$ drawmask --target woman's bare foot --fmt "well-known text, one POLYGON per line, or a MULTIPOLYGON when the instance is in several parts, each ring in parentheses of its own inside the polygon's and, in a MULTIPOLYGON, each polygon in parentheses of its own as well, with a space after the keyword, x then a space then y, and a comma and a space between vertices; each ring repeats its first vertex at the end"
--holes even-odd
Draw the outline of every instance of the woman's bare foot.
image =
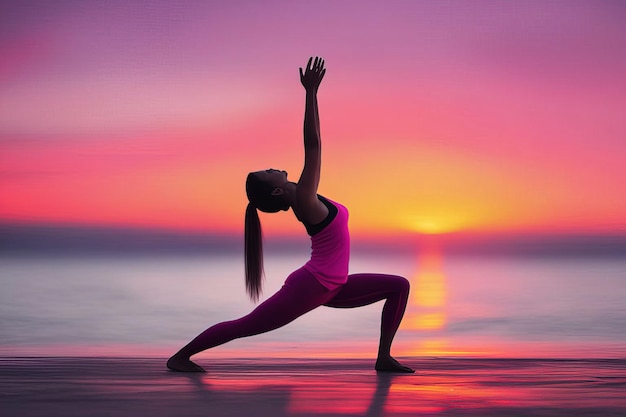
POLYGON ((409 373, 413 373, 416 371, 411 368, 402 365, 392 357, 388 356, 389 357, 379 357, 376 362, 375 369, 379 372, 388 372, 409 373))
POLYGON ((173 355, 167 362, 167 368, 175 371, 184 372, 207 372, 203 368, 193 362, 188 358, 184 358, 173 355))

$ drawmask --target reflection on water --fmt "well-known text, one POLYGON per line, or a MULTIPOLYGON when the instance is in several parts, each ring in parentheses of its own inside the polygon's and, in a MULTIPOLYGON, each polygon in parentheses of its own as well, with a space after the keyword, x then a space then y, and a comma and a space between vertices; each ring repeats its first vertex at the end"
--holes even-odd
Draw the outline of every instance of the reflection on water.
POLYGON ((417 255, 417 270, 411 277, 411 294, 401 329, 419 331, 420 335, 411 346, 407 354, 414 356, 421 355, 439 355, 450 353, 447 339, 442 333, 447 323, 448 283, 443 266, 443 254, 440 247, 433 243, 421 249, 417 255))
POLYGON ((164 370, 164 360, 95 358, 87 359, 65 358, 29 359, 0 359, 0 388, 3 410, 10 415, 31 415, 64 416, 73 410, 83 409, 88 403, 90 416, 182 415, 189 416, 411 416, 420 415, 439 416, 462 415, 466 417, 513 416, 610 416, 625 415, 626 362, 622 360, 570 360, 406 359, 408 363, 418 369, 418 373, 409 375, 375 374, 367 360, 216 360, 199 362, 208 370, 207 374, 181 374, 164 370))
POLYGON ((439 248, 435 246, 431 246, 418 253, 418 270, 411 280, 412 291, 407 308, 406 318, 404 322, 404 328, 418 330, 436 330, 444 328, 446 321, 447 284, 442 265, 442 254, 439 248))
POLYGON ((553 411, 549 415, 587 415, 595 410, 626 410, 626 400, 621 394, 621 389, 626 388, 625 361, 536 360, 443 359, 424 360, 407 360, 419 369, 416 375, 376 374, 369 369, 369 364, 361 361, 306 361, 277 364, 252 362, 246 364, 246 371, 229 372, 234 369, 240 369, 238 362, 222 362, 209 366, 209 375, 203 376, 203 388, 213 393, 257 395, 262 391, 270 398, 287 397, 284 415, 295 416, 308 415, 312 416, 347 415, 386 416, 430 414, 435 416, 446 415, 455 410, 462 411, 465 416, 509 415, 540 415, 547 407, 553 411))

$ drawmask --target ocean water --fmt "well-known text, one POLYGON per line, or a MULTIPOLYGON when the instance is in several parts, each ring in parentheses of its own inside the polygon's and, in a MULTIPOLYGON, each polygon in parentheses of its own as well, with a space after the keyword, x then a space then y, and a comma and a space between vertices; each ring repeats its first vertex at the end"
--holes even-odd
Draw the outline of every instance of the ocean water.
MULTIPOLYGON (((435 249, 401 254, 357 252, 352 255, 351 272, 376 272, 403 275, 411 281, 412 291, 404 320, 394 343, 394 354, 401 356, 544 357, 626 358, 626 260, 622 257, 563 257, 448 255, 435 249)), ((240 253, 215 255, 162 255, 158 256, 108 255, 0 256, 0 356, 72 355, 149 356, 167 356, 212 324, 244 315, 255 306, 245 295, 243 280, 243 260, 240 253)), ((382 302, 355 309, 335 309, 322 307, 273 332, 232 342, 202 354, 224 357, 373 357, 376 351, 382 302)), ((281 254, 275 251, 266 255, 264 299, 278 289, 288 274, 306 261, 306 256, 281 254)))

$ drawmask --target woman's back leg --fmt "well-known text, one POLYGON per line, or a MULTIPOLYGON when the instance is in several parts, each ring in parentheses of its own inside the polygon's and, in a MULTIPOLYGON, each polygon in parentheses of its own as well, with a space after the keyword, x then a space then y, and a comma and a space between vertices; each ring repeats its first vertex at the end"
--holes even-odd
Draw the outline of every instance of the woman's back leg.
POLYGON ((250 314, 235 320, 223 322, 210 327, 196 337, 172 357, 168 363, 169 368, 176 369, 178 363, 189 365, 189 357, 204 350, 212 348, 235 339, 254 335, 274 330, 287 324, 309 311, 323 304, 333 297, 338 291, 329 291, 320 284, 318 280, 307 271, 301 268, 290 275, 281 289, 254 309, 250 314))

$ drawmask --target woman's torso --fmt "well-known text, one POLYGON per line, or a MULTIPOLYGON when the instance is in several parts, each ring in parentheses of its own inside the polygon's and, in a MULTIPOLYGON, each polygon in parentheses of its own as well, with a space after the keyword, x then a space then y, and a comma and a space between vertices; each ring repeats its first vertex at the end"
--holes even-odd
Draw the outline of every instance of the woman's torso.
POLYGON ((312 274, 327 288, 332 290, 344 284, 347 280, 350 252, 350 242, 348 224, 349 213, 345 206, 321 196, 317 197, 329 208, 329 214, 325 220, 315 225, 304 225, 311 236, 311 258, 303 267, 312 274))

